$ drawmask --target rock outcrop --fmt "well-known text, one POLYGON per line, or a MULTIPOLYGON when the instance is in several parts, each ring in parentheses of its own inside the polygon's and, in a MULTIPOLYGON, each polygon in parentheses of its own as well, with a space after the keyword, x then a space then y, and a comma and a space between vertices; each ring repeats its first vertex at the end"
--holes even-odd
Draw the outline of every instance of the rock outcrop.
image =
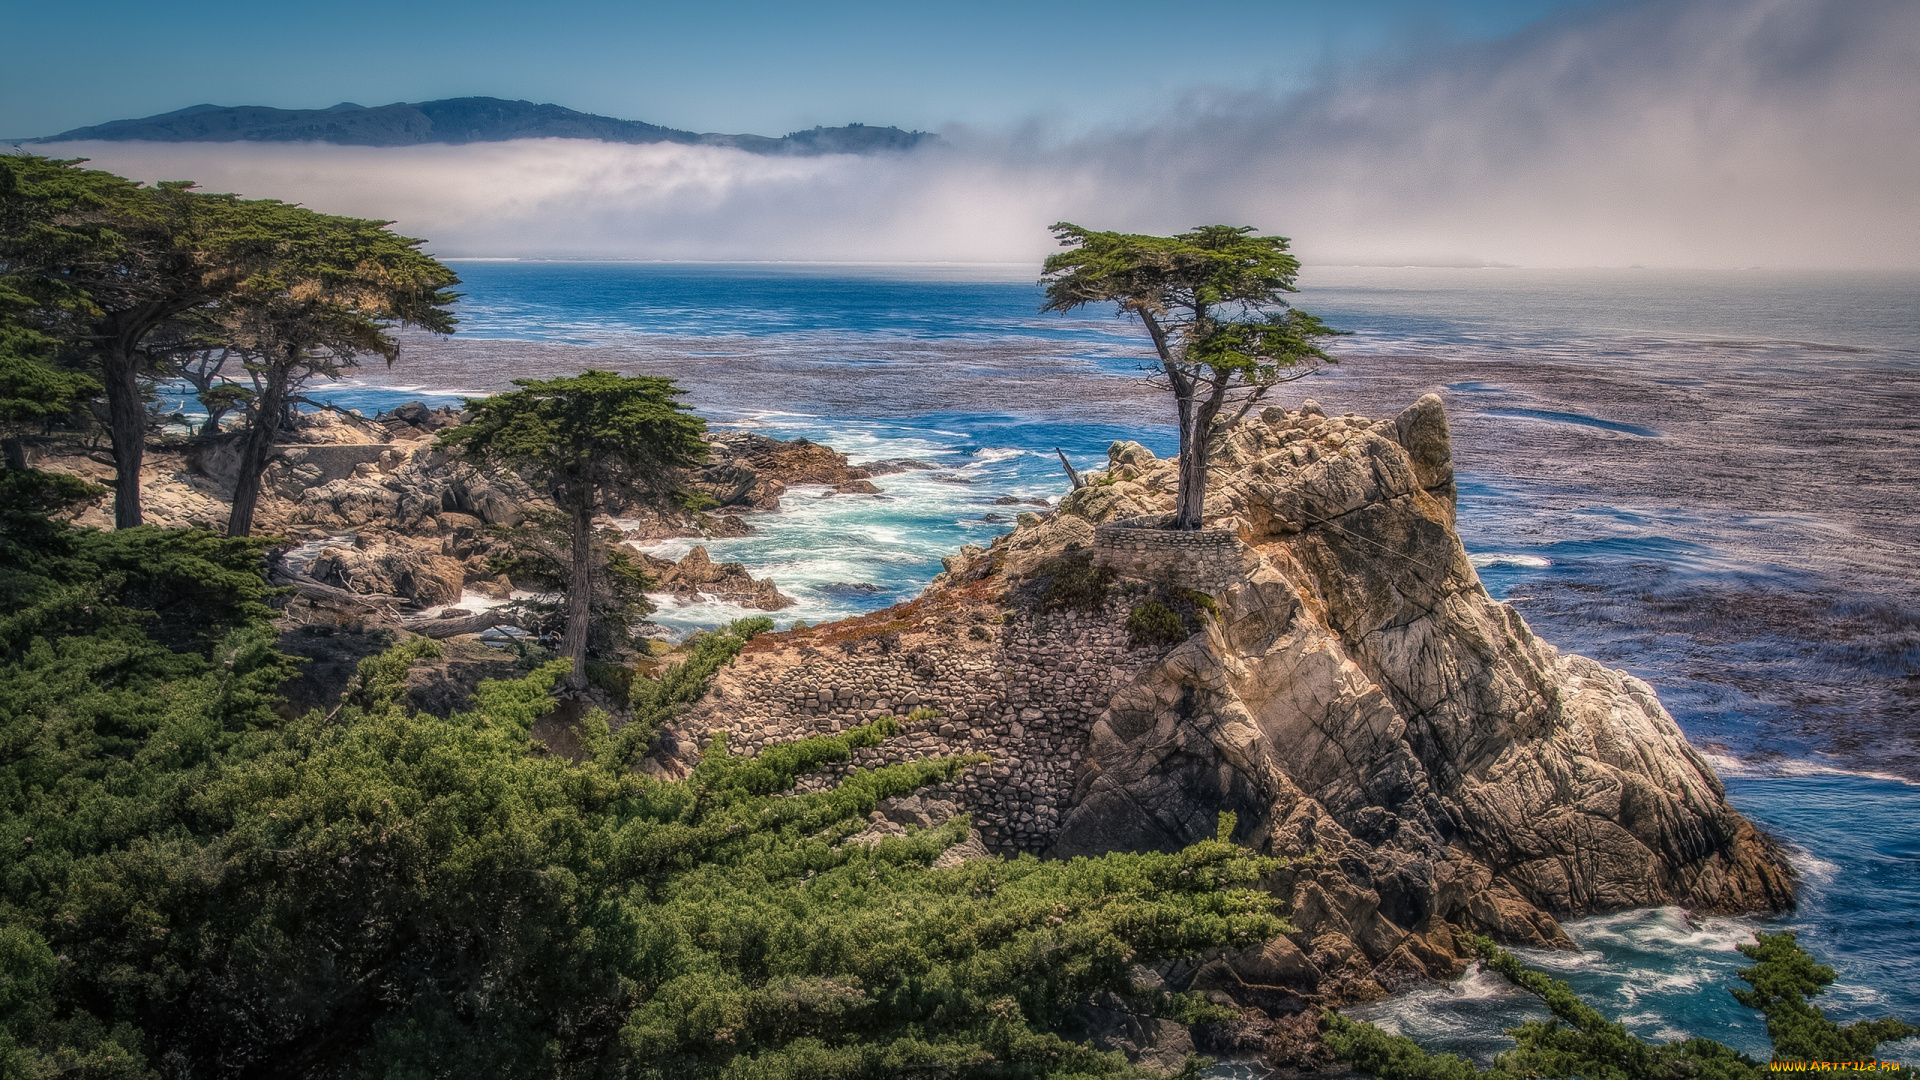
POLYGON ((709 597, 764 611, 777 611, 793 605, 796 601, 780 593, 772 579, 753 579, 743 564, 738 562, 714 563, 704 546, 695 546, 678 562, 643 554, 637 556, 654 581, 656 590, 671 593, 681 602, 692 602, 709 597))
POLYGON ((464 564, 441 553, 442 544, 387 533, 361 535, 354 543, 329 546, 317 554, 307 568, 307 574, 318 582, 355 593, 400 596, 422 607, 456 603, 462 594, 468 568, 464 564))
POLYGON ((1511 944, 1566 945, 1557 918, 1631 906, 1677 904, 1704 911, 1780 910, 1792 904, 1791 874, 1773 846, 1725 803, 1723 788, 1643 682, 1537 640, 1514 610, 1486 594, 1454 530, 1454 481, 1444 410, 1432 395, 1389 421, 1276 410, 1215 430, 1205 532, 1181 535, 1151 528, 1172 505, 1175 470, 1136 444, 1115 444, 1108 467, 1049 514, 1027 514, 990 548, 964 548, 919 600, 858 619, 756 639, 695 709, 667 730, 651 768, 680 772, 714 731, 744 752, 887 713, 913 718, 904 736, 856 755, 856 764, 983 750, 994 758, 931 795, 969 809, 988 848, 1064 856, 1124 849, 1170 849, 1213 834, 1221 810, 1237 814, 1236 840, 1293 861, 1266 886, 1289 899, 1295 934, 1179 972, 1177 981, 1283 1018, 1316 1003, 1360 1000, 1462 968, 1454 930, 1485 932, 1511 944))
MULTIPOLYGON (((709 460, 693 476, 693 485, 714 500, 722 510, 763 511, 778 509, 780 498, 791 485, 815 484, 829 486, 841 494, 878 494, 867 469, 850 465, 846 455, 803 438, 785 441, 750 432, 718 432, 709 439, 709 460)), ((916 467, 921 463, 881 462, 887 472, 916 467)))

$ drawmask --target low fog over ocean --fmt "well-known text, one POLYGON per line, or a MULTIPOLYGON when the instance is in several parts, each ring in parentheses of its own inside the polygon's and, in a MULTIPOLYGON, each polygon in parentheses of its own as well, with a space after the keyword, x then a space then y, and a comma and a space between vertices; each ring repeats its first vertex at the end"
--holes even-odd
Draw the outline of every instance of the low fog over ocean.
POLYGON ((1192 88, 1134 119, 1085 130, 1040 112, 1024 123, 945 127, 937 144, 894 156, 769 157, 710 147, 555 140, 381 148, 294 144, 80 143, 36 147, 144 179, 195 179, 208 189, 288 199, 330 212, 389 218, 441 255, 564 258, 1037 263, 1051 244, 1044 227, 1063 218, 1102 228, 1165 232, 1223 219, 1290 234, 1307 262, 1404 265, 1913 267, 1920 264, 1920 136, 1920 7, 1897 0, 1700 0, 1596 6, 1565 12, 1493 41, 1429 45, 1328 65, 1299 92, 1192 88))

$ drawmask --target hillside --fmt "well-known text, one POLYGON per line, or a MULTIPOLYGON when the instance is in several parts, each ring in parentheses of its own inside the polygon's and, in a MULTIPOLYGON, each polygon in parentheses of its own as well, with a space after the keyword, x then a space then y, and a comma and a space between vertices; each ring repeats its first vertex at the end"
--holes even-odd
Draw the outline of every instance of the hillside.
POLYGON ((749 134, 700 133, 581 112, 555 105, 481 97, 466 97, 418 103, 398 103, 370 108, 347 102, 324 109, 292 110, 266 107, 198 105, 145 118, 117 120, 28 141, 38 143, 81 141, 229 142, 321 142, 339 145, 388 146, 490 142, 537 138, 569 138, 633 144, 665 142, 730 147, 754 153, 809 155, 840 153, 863 154, 907 150, 935 137, 927 133, 855 124, 798 131, 778 138, 749 134))

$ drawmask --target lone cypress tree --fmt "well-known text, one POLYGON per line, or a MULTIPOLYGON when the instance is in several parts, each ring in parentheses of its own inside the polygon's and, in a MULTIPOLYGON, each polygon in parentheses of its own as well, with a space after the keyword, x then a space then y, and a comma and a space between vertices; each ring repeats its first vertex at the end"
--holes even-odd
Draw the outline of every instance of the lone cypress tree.
POLYGON ((1314 343, 1337 333, 1315 317, 1291 308, 1283 296, 1292 292, 1299 266, 1283 236, 1252 236, 1253 228, 1213 225, 1169 237, 1092 231, 1063 221, 1051 229, 1068 250, 1047 258, 1042 275, 1047 294, 1041 310, 1067 312, 1093 302, 1116 302, 1119 312, 1137 314, 1151 337, 1168 388, 1175 394, 1179 414, 1180 458, 1176 529, 1200 529, 1206 482, 1207 438, 1213 419, 1231 402, 1242 417, 1275 385, 1305 376, 1334 360, 1314 343))
POLYGON ((569 686, 584 689, 591 603, 591 521, 609 487, 618 485, 636 489, 657 500, 673 492, 676 469, 699 462, 706 454, 705 424, 676 400, 682 393, 670 379, 589 370, 579 376, 547 380, 515 379, 521 389, 486 399, 468 399, 473 421, 444 431, 439 442, 483 462, 510 469, 546 490, 571 523, 571 571, 564 648, 572 663, 569 686))

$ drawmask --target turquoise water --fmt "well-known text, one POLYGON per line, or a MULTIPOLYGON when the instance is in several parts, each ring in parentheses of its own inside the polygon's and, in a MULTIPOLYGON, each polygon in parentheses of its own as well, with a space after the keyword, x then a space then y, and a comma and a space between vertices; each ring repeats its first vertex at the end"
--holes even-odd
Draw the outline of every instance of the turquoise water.
MULTIPOLYGON (((1448 400, 1461 479, 1460 530, 1490 591, 1514 602, 1545 638, 1651 680, 1690 737, 1719 762, 1734 804, 1789 845, 1806 879, 1799 912, 1766 923, 1665 910, 1612 915, 1573 924, 1579 954, 1531 956, 1647 1037, 1711 1036, 1759 1052, 1765 1034, 1723 990, 1742 961, 1732 948, 1761 926, 1790 926, 1842 976, 1826 1004, 1845 1017, 1893 1012, 1920 1019, 1920 633, 1919 515, 1920 277, 1773 274, 1309 269, 1300 305, 1355 333, 1341 342, 1342 365, 1279 394, 1382 417, 1430 389, 1448 400)), ((598 264, 463 263, 462 333, 449 342, 410 341, 400 365, 329 388, 335 403, 372 412, 411 399, 435 404, 589 366, 675 375, 711 421, 831 443, 857 461, 918 457, 937 469, 881 477, 879 498, 798 489, 748 537, 710 543, 715 558, 740 560, 801 602, 779 618, 817 620, 873 609, 915 595, 957 545, 988 541, 1021 510, 996 498, 1058 498, 1066 489, 1054 447, 1087 469, 1120 437, 1171 452, 1170 404, 1137 382, 1146 356, 1131 325, 1113 318, 1039 316, 1032 282, 983 279, 960 271, 598 264)), ((1411 994, 1368 1010, 1368 1016, 1484 1059, 1529 1006, 1496 982, 1474 974, 1457 986, 1411 994)), ((659 618, 682 631, 741 614, 719 603, 671 606, 659 618)))
MULTIPOLYGON (((1586 1000, 1642 1037, 1659 1042, 1705 1036, 1765 1059, 1768 1043, 1762 1018, 1738 1004, 1725 988, 1741 985, 1734 972, 1750 963, 1735 950, 1757 931, 1790 930, 1840 977, 1818 1003, 1837 1019, 1854 1020, 1889 1015, 1920 1017, 1920 830, 1920 786, 1841 773, 1792 776, 1729 776, 1729 799, 1762 828, 1790 840, 1793 862, 1803 876, 1800 911, 1775 919, 1696 917, 1675 908, 1632 911, 1574 921, 1567 928, 1581 949, 1576 953, 1522 950, 1526 961, 1570 983, 1586 1000)), ((1516 990, 1497 975, 1476 969, 1451 986, 1418 991, 1348 1013, 1415 1038, 1426 1046, 1486 1061, 1513 1043, 1501 1031, 1549 1014, 1532 996, 1516 990)), ((1880 1057, 1912 1063, 1920 1057, 1920 1040, 1883 1046, 1880 1057)))

